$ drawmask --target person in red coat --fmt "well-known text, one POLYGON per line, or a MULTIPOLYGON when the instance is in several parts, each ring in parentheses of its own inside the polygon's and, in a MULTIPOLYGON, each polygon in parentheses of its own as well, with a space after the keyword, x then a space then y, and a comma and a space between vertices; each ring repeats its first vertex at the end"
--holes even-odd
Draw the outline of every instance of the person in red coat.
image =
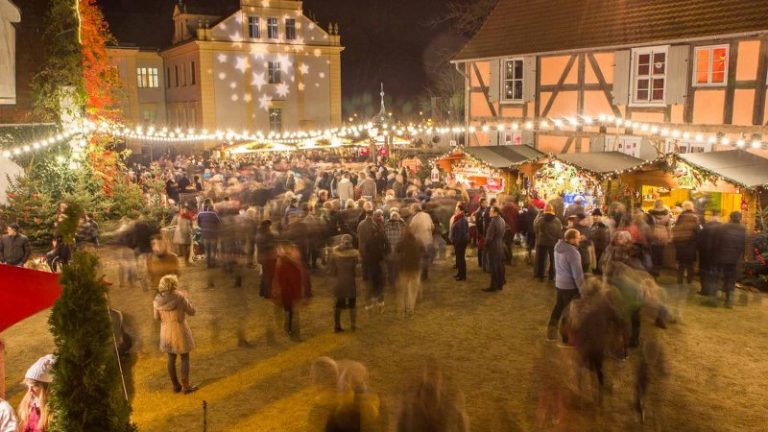
POLYGON ((304 264, 302 263, 300 251, 292 244, 282 244, 277 247, 277 255, 272 282, 270 299, 275 305, 275 317, 277 322, 283 314, 285 331, 292 338, 298 341, 300 332, 298 306, 303 299, 309 296, 309 279, 304 264))
POLYGON ((511 266, 513 259, 513 248, 514 238, 518 231, 518 222, 520 215, 520 209, 512 197, 508 197, 501 210, 502 216, 506 224, 506 230, 504 238, 504 242, 506 253, 506 263, 511 266))

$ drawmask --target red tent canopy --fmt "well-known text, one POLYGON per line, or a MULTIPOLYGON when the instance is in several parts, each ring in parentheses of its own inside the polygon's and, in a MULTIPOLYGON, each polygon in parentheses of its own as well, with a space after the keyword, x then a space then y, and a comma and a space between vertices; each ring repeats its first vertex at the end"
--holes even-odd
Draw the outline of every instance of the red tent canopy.
POLYGON ((0 332, 20 321, 52 306, 61 294, 62 290, 58 282, 59 274, 33 270, 6 265, 0 265, 0 332))

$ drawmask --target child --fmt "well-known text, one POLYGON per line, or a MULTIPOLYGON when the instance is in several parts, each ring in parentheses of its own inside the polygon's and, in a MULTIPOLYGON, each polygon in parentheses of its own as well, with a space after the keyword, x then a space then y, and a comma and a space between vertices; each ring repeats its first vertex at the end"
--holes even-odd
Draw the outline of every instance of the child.
POLYGON ((25 375, 24 383, 28 389, 18 409, 19 421, 19 430, 23 432, 46 432, 49 428, 52 418, 52 414, 49 409, 50 387, 52 380, 51 369, 55 361, 54 356, 50 354, 41 358, 31 366, 25 375))

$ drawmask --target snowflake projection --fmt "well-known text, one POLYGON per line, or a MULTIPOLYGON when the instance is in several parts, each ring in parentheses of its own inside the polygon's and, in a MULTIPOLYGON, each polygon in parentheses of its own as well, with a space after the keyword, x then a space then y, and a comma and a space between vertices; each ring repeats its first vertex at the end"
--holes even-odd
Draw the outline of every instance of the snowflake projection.
POLYGON ((219 63, 224 63, 226 62, 228 58, 226 54, 222 53, 220 53, 219 55, 218 53, 217 59, 219 63))
POLYGON ((319 76, 319 78, 323 79, 327 76, 326 75, 324 72, 320 72, 318 76, 319 76))
POLYGON ((249 93, 245 93, 243 97, 243 101, 246 103, 250 103, 253 99, 252 95, 249 93))
POLYGON ((250 48, 250 53, 254 58, 255 59, 263 59, 268 51, 266 45, 260 44, 253 44, 250 48))
POLYGON ((261 89, 266 83, 265 73, 257 73, 253 72, 252 80, 251 85, 256 87, 260 92, 262 90, 261 89))
POLYGON ((245 74, 248 68, 249 69, 250 68, 250 64, 248 60, 248 57, 244 56, 238 56, 236 59, 236 64, 235 69, 239 70, 241 73, 245 74))
POLYGON ((260 108, 266 110, 264 111, 268 111, 270 106, 271 106, 272 98, 268 95, 264 94, 260 99, 259 97, 259 104, 260 108))
POLYGON ((288 72, 288 71, 292 65, 292 63, 290 60, 289 56, 283 54, 279 54, 277 57, 277 61, 279 62, 281 69, 284 72, 288 72))
POLYGON ((225 72, 221 72, 218 74, 218 78, 221 80, 227 79, 226 78, 227 76, 225 72))
POLYGON ((236 13, 235 19, 238 24, 242 24, 244 21, 244 14, 242 11, 237 14, 236 13))
POLYGON ((284 98, 289 94, 289 88, 288 84, 284 83, 280 83, 275 86, 275 91, 276 95, 277 95, 284 98))
POLYGON ((302 63, 298 68, 301 74, 304 75, 308 74, 309 72, 309 65, 305 64, 307 63, 302 63))
POLYGON ((230 88, 232 89, 236 89, 237 87, 237 83, 233 81, 233 82, 230 83, 230 88))
POLYGON ((304 91, 305 89, 305 84, 302 82, 301 81, 298 85, 298 90, 300 91, 304 91))

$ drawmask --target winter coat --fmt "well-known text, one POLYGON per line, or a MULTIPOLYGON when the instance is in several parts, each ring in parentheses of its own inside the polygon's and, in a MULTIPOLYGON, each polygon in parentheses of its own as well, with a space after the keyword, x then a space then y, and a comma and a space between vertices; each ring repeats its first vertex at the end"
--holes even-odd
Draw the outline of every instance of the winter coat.
POLYGON ((377 227, 375 222, 372 217, 366 217, 357 227, 358 250, 363 257, 365 257, 366 250, 368 242, 372 238, 377 227))
POLYGON ((362 197, 376 197, 377 193, 377 186, 375 180, 369 177, 368 177, 359 184, 360 193, 362 197))
POLYGON ((174 254, 170 252, 165 253, 160 255, 154 254, 149 255, 146 261, 147 269, 150 280, 151 288, 157 288, 162 277, 169 274, 174 274, 179 275, 179 268, 178 257, 174 254))
POLYGON ((678 218, 673 228, 673 240, 675 245, 677 261, 683 263, 692 263, 696 261, 697 249, 697 237, 699 230, 699 224, 698 217, 691 211, 684 211, 678 218))
POLYGON ((476 211, 472 214, 474 219, 477 232, 480 237, 484 237, 487 223, 488 208, 478 207, 476 211))
POLYGON ((339 198, 343 203, 350 199, 354 199, 354 187, 352 183, 349 179, 344 178, 338 183, 337 190, 337 194, 339 198))
POLYGON ((721 222, 714 220, 704 224, 703 228, 700 232, 697 240, 700 260, 700 269, 710 269, 718 263, 718 256, 721 250, 720 246, 717 242, 717 236, 722 224, 721 222))
POLYGON ((508 202, 502 207, 501 212, 503 218, 506 224, 507 230, 513 234, 519 233, 519 228, 518 221, 520 217, 520 210, 518 206, 512 202, 508 202))
POLYGON ((304 293, 308 291, 308 280, 303 264, 289 257, 278 255, 272 282, 270 297, 275 304, 282 307, 287 308, 291 307, 305 297, 304 293))
POLYGON ((659 210, 653 209, 648 212, 653 222, 652 235, 652 245, 666 245, 672 240, 671 219, 670 212, 666 209, 659 210))
POLYGON ((190 352, 194 349, 195 345, 192 334, 186 321, 186 315, 194 316, 195 309, 187 297, 177 291, 169 291, 171 292, 160 293, 156 295, 153 302, 154 312, 154 318, 161 321, 160 332, 160 351, 173 354, 185 354, 190 352))
POLYGON ((0 240, 0 262, 12 265, 22 265, 28 260, 31 254, 31 246, 27 237, 21 234, 16 234, 15 236, 5 235, 0 240))
POLYGON ((390 219, 385 225, 385 231, 388 242, 391 249, 394 250, 397 246, 400 241, 403 233, 406 228, 405 222, 400 219, 390 219))
POLYGON ((362 252, 362 258, 365 265, 376 265, 382 262, 389 253, 390 249, 386 234, 383 228, 376 223, 368 239, 362 252))
POLYGON ((552 205, 554 209, 556 217, 561 220, 561 224, 565 224, 566 220, 564 216, 564 208, 565 206, 563 198, 559 196, 549 200, 548 204, 552 205))
POLYGON ((392 189, 394 190, 395 194, 395 198, 400 199, 404 199, 406 196, 406 187, 404 183, 396 181, 393 185, 392 189))
POLYGON ((584 278, 581 255, 576 247, 563 240, 559 240, 554 249, 555 262, 555 285, 558 289, 569 290, 580 289, 584 282, 584 278))
POLYGON ((505 254, 504 236, 506 229, 506 225, 503 218, 499 216, 500 217, 492 217, 489 224, 486 229, 484 251, 488 254, 489 260, 494 259, 504 260, 505 254))
POLYGON ((571 216, 577 216, 581 214, 586 214, 584 206, 576 203, 571 203, 573 204, 568 205, 564 212, 564 219, 567 220, 571 216))
POLYGON ((417 239, 423 245, 425 249, 429 248, 433 241, 433 235, 434 225, 431 216, 426 212, 422 211, 415 214, 412 218, 409 227, 409 229, 417 239))
POLYGON ((589 229, 587 235, 589 239, 593 244, 597 255, 599 256, 607 248, 610 243, 610 229, 602 222, 597 222, 592 225, 589 229))
POLYGON ((463 213, 458 213, 454 218, 452 223, 450 227, 450 239, 451 243, 455 245, 460 244, 466 245, 469 241, 469 225, 467 219, 463 213))
POLYGON ((201 211, 197 217, 197 222, 201 232, 202 239, 207 240, 216 240, 218 237, 221 221, 218 215, 215 211, 201 211))
POLYGON ((329 264, 329 274, 335 278, 335 282, 333 286, 333 291, 336 298, 357 298, 357 281, 356 277, 357 269, 357 265, 360 260, 360 255, 354 248, 347 248, 337 247, 333 252, 329 264))
POLYGON ((738 264, 742 261, 746 242, 746 230, 743 225, 736 223, 727 223, 718 228, 715 237, 715 244, 717 248, 717 263, 721 265, 734 265, 738 264))
POLYGON ((4 400, 0 399, 0 432, 17 432, 17 420, 13 409, 9 403, 4 400))
POLYGON ((534 223, 534 228, 536 239, 536 246, 544 246, 553 247, 562 237, 562 223, 554 214, 545 214, 539 217, 534 223))
POLYGON ((412 236, 404 236, 398 245, 395 251, 399 261, 398 269, 401 274, 411 274, 421 272, 421 260, 425 250, 423 245, 416 239, 412 236))
POLYGON ((180 214, 177 218, 176 228, 174 231, 173 242, 174 244, 185 245, 191 244, 192 226, 192 221, 190 218, 180 214))

